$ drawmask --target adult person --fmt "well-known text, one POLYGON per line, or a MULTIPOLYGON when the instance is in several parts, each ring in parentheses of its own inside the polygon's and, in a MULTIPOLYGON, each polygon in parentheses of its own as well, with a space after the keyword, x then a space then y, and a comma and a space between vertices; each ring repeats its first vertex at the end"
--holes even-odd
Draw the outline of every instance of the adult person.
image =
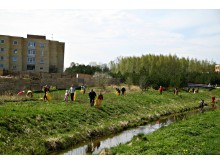
POLYGON ((86 88, 83 84, 81 87, 81 93, 84 94, 85 94, 86 90, 86 88))
POLYGON ((212 96, 211 100, 212 98, 212 103, 215 103, 215 96, 212 96))
POLYGON ((75 87, 74 89, 73 84, 70 88, 69 92, 70 92, 71 101, 74 101, 74 97, 75 87))
POLYGON ((159 89, 160 93, 161 95, 163 91, 163 87, 161 85, 159 89))
POLYGON ((33 92, 30 90, 28 90, 26 94, 27 97, 33 97, 33 92))
POLYGON ((26 92, 24 91, 20 91, 20 93, 19 91, 17 95, 21 96, 26 92))
POLYGON ((201 100, 199 107, 200 107, 200 112, 204 113, 202 112, 204 112, 204 107, 205 105, 204 100, 201 100))
POLYGON ((175 88, 174 90, 174 94, 177 95, 178 95, 178 91, 179 93, 178 88, 175 88))
POLYGON ((47 97, 47 92, 49 92, 49 86, 47 84, 44 88, 44 101, 49 99, 47 97))
POLYGON ((121 90, 122 91, 122 95, 125 95, 126 90, 124 86, 121 90))
POLYGON ((120 94, 120 89, 118 88, 116 88, 116 96, 119 96, 120 94))
POLYGON ((93 90, 92 88, 90 92, 89 91, 90 104, 92 107, 94 105, 94 101, 95 101, 96 94, 93 90))
POLYGON ((217 108, 215 106, 215 96, 211 96, 213 97, 211 98, 212 100, 212 104, 211 102, 212 108, 213 109, 217 108))

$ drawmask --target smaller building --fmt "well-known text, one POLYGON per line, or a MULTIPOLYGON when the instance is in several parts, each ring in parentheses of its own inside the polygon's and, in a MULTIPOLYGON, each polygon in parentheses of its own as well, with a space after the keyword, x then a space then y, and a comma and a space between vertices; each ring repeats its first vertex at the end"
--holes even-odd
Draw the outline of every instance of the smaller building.
POLYGON ((0 68, 0 76, 3 76, 3 69, 0 68))
POLYGON ((215 72, 220 72, 220 65, 215 65, 215 72))

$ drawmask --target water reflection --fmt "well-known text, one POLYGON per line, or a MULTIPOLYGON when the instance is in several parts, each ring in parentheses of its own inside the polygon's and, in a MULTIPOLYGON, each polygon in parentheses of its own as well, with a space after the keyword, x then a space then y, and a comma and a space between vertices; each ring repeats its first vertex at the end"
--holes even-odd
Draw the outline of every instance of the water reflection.
POLYGON ((100 153, 102 149, 107 148, 113 147, 119 145, 119 144, 123 144, 129 141, 135 136, 139 134, 148 134, 155 131, 156 130, 173 122, 169 119, 165 119, 163 120, 159 120, 154 123, 150 124, 146 126, 140 126, 136 128, 124 131, 121 133, 113 137, 100 141, 92 141, 88 144, 77 148, 72 150, 65 153, 63 154, 68 155, 77 155, 94 154, 98 154, 100 153))
POLYGON ((103 140, 96 140, 89 142, 89 144, 84 145, 80 147, 73 149, 63 154, 68 155, 75 155, 98 154, 105 148, 110 148, 116 146, 120 144, 123 144, 130 141, 133 137, 139 134, 147 134, 151 133, 160 128, 168 125, 172 123, 177 120, 180 120, 185 119, 190 116, 194 115, 199 112, 193 111, 192 112, 185 114, 181 114, 170 116, 167 118, 162 119, 155 121, 155 122, 145 126, 140 126, 136 128, 127 130, 113 137, 107 138, 103 140))

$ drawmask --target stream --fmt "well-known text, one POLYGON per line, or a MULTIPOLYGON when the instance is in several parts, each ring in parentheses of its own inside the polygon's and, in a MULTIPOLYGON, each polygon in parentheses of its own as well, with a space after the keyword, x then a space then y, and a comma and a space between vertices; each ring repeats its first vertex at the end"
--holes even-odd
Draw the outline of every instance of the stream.
POLYGON ((120 144, 123 144, 130 141, 133 137, 139 134, 149 134, 155 131, 160 128, 168 125, 174 122, 179 120, 183 120, 199 113, 201 112, 198 110, 193 110, 188 112, 183 113, 173 114, 169 116, 164 117, 147 125, 143 126, 137 126, 139 127, 129 129, 115 135, 105 137, 93 140, 89 142, 82 144, 80 144, 69 150, 62 153, 60 154, 69 155, 95 155, 99 154, 102 150, 106 148, 110 148, 116 146, 120 144))

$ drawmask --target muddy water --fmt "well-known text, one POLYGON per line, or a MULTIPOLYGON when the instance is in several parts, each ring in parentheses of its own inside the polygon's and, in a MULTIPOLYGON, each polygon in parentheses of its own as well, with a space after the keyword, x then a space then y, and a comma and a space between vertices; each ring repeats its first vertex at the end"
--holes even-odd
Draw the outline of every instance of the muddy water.
POLYGON ((156 121, 150 124, 143 126, 139 126, 135 128, 127 130, 113 136, 95 140, 91 140, 90 142, 86 144, 81 144, 83 145, 74 148, 62 154, 67 155, 85 155, 98 154, 105 148, 109 148, 125 143, 129 141, 135 136, 139 134, 148 134, 153 132, 160 128, 168 125, 176 121, 185 119, 198 113, 200 112, 198 110, 194 110, 186 113, 179 114, 175 114, 162 119, 156 121))

